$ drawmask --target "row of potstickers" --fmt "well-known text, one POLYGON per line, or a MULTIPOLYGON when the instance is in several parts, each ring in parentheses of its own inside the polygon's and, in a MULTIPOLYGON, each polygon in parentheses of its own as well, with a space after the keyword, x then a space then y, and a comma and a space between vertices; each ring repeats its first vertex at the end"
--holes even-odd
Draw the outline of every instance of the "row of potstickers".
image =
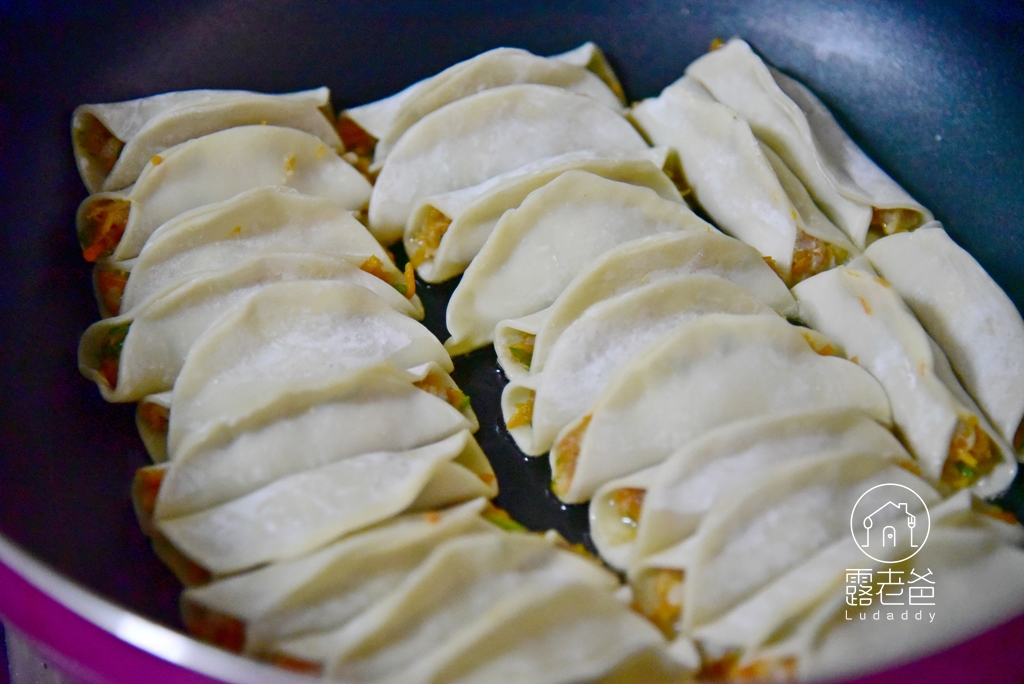
POLYGON ((932 215, 862 153, 809 90, 767 66, 743 41, 733 39, 697 60, 661 95, 630 108, 534 85, 497 88, 461 99, 418 120, 387 152, 369 208, 370 226, 382 240, 395 240, 403 226, 406 249, 422 278, 432 282, 463 274, 447 309, 448 351, 459 355, 492 343, 508 379, 501 407, 510 434, 526 455, 549 454, 554 492, 566 503, 591 502, 591 533, 604 559, 630 577, 636 607, 674 639, 674 653, 694 653, 706 678, 807 677, 863 670, 943 646, 1024 609, 1022 533, 1013 516, 987 503, 1011 486, 1024 440, 1024 322, 1011 301, 977 263, 951 240, 932 215), (933 510, 933 536, 917 559, 941 578, 934 625, 849 626, 842 618, 844 572, 873 562, 857 550, 848 521, 859 495, 882 482, 909 487, 933 510))
MULTIPOLYGON (((125 103, 83 106, 74 114, 73 135, 80 171, 92 194, 79 208, 78 229, 86 259, 96 262, 95 285, 103 319, 86 330, 79 348, 80 369, 110 402, 138 401, 137 424, 154 464, 139 471, 132 490, 137 514, 156 551, 187 586, 181 602, 186 625, 204 640, 281 665, 351 681, 437 682, 673 681, 689 670, 668 653, 664 635, 629 608, 618 577, 556 536, 528 533, 488 501, 498 493, 494 472, 472 435, 479 425, 468 400, 451 379, 452 358, 426 327, 411 267, 402 272, 364 224, 377 170, 353 118, 334 119, 326 89, 280 96, 218 91, 172 93, 125 103)), ((559 58, 540 58, 518 50, 498 50, 436 77, 434 90, 417 85, 385 104, 363 108, 388 124, 378 134, 377 159, 419 117, 481 87, 526 82, 557 101, 602 98, 601 113, 621 105, 587 64, 604 64, 592 45, 559 58)))

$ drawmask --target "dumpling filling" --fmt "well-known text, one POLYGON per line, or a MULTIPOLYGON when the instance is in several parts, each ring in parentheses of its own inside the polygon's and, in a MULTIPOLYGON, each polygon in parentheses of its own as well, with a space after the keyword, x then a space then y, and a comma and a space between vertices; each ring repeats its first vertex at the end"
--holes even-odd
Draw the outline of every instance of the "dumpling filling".
POLYGON ((528 333, 523 333, 519 341, 509 345, 509 354, 528 371, 531 367, 535 344, 536 336, 528 333))
POLYGON ((506 426, 509 430, 531 424, 534 405, 535 391, 530 391, 526 400, 517 404, 513 414, 506 424, 506 426))
POLYGON ((410 262, 415 269, 425 262, 434 258, 444 235, 452 223, 452 219, 433 207, 428 207, 423 222, 412 236, 411 241, 418 246, 410 257, 410 262))
POLYGON ((139 407, 139 415, 142 421, 144 421, 151 431, 157 434, 166 434, 169 421, 169 408, 150 402, 142 402, 139 407))
POLYGON ((869 233, 879 238, 899 232, 909 232, 924 224, 924 217, 917 211, 903 208, 899 209, 884 209, 874 208, 869 233))
POLYGON ((199 604, 188 601, 184 601, 181 608, 182 619, 188 631, 194 636, 202 641, 236 653, 242 653, 246 636, 244 623, 231 615, 212 610, 199 604))
POLYGON ((829 270, 847 261, 850 255, 846 250, 838 246, 813 237, 802 231, 798 231, 793 257, 790 276, 790 286, 795 285, 803 280, 825 271, 829 270))
POLYGON ((124 323, 110 329, 106 341, 100 349, 98 363, 98 371, 108 385, 112 389, 116 388, 118 377, 120 355, 131 324, 124 323))
POLYGON ((979 427, 977 418, 973 416, 959 419, 951 443, 949 455, 944 465, 940 481, 956 490, 971 486, 979 479, 991 472, 1003 459, 997 447, 985 431, 979 427))
POLYGON ((382 280, 410 300, 416 294, 415 274, 411 262, 407 264, 401 278, 384 268, 383 262, 376 255, 371 255, 360 267, 360 269, 382 280))
POLYGON ((740 653, 729 653, 719 658, 705 661, 696 676, 698 681, 749 682, 790 682, 797 681, 798 677, 796 659, 792 657, 777 659, 759 659, 739 667, 740 653))
POLYGON ((131 205, 130 201, 125 199, 106 198, 96 200, 90 204, 85 214, 82 231, 79 236, 84 259, 89 262, 95 262, 98 258, 111 255, 123 236, 129 217, 131 205))
POLYGON ((445 401, 459 411, 464 411, 470 407, 470 398, 456 386, 450 382, 446 382, 442 376, 431 371, 424 379, 414 383, 415 386, 445 401))
POLYGON ((635 539, 637 529, 641 516, 646 490, 641 488, 624 488, 613 490, 605 499, 605 504, 611 508, 616 524, 608 530, 612 542, 617 544, 626 543, 635 539))
POLYGON ((127 271, 119 268, 108 266, 99 266, 96 273, 96 286, 99 298, 110 316, 119 315, 121 302, 129 275, 127 271))
POLYGON ((73 132, 77 143, 84 152, 90 164, 97 166, 102 172, 103 176, 108 175, 115 165, 123 148, 125 143, 113 135, 98 118, 91 114, 86 113, 82 117, 80 126, 73 132))
POLYGON ((285 654, 278 653, 273 655, 269 659, 269 663, 279 668, 295 672, 317 675, 321 673, 322 667, 320 664, 307 661, 285 654))
POLYGON ((366 131, 348 116, 342 115, 337 120, 336 129, 346 151, 343 155, 344 159, 360 172, 371 184, 375 181, 377 173, 370 171, 377 139, 366 131))
POLYGON ((588 415, 581 420, 579 424, 565 435, 556 445, 554 449, 554 463, 552 477, 552 490, 561 498, 568 494, 574 476, 583 438, 592 416, 588 415))
POLYGON ((153 521, 157 498, 166 472, 165 468, 157 466, 147 466, 137 470, 132 484, 131 493, 134 510, 141 529, 150 539, 153 550, 183 584, 190 587, 206 584, 212 579, 212 574, 207 570, 184 555, 155 528, 153 521))
POLYGON ((649 619, 667 638, 674 638, 677 633, 677 627, 683 608, 683 583, 684 571, 679 569, 657 568, 642 574, 632 583, 634 602, 634 609, 649 619))
POLYGON ((501 529, 512 532, 529 532, 528 528, 515 521, 506 510, 495 505, 491 502, 488 502, 487 506, 481 513, 481 517, 501 529))

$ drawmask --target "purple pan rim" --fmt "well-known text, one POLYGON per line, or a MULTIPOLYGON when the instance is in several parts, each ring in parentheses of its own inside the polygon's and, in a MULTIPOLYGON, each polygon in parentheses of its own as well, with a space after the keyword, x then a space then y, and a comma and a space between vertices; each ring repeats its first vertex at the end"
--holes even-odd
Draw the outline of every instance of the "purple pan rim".
MULTIPOLYGON (((266 683, 307 684, 313 679, 293 674, 214 648, 139 616, 83 588, 44 565, 0 534, 0 619, 75 670, 81 680, 106 684, 134 684, 140 681, 166 681, 184 684, 262 684, 266 683)), ((983 681, 987 684, 1019 684, 1024 664, 1024 614, 946 650, 900 666, 850 681, 849 684, 914 684, 918 683, 983 681)))
POLYGON ((312 679, 253 661, 202 643, 133 613, 81 587, 40 562, 0 534, 0 616, 8 626, 41 647, 41 651, 58 655, 60 662, 75 669, 69 673, 83 681, 107 684, 136 684, 142 681, 164 681, 185 684, 309 684, 312 679))

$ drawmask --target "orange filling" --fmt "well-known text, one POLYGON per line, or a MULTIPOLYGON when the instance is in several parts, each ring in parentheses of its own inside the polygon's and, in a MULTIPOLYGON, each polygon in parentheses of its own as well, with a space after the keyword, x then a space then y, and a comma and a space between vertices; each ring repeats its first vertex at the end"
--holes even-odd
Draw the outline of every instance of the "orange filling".
POLYGON ((118 315, 125 287, 129 276, 128 272, 117 268, 97 267, 96 281, 99 297, 110 316, 118 315))
POLYGON ((111 390, 115 388, 118 380, 119 358, 122 351, 124 342, 130 327, 131 323, 125 323, 114 327, 109 330, 107 340, 100 349, 98 371, 111 390))
POLYGON ((411 264, 407 264, 404 272, 401 276, 397 276, 392 272, 385 269, 384 264, 376 255, 371 255, 360 267, 360 269, 384 281, 410 300, 415 294, 416 285, 415 277, 411 264))
POLYGON ((415 386, 445 401, 460 411, 467 410, 470 406, 470 400, 468 396, 459 389, 446 382, 444 378, 436 373, 429 373, 424 379, 414 383, 415 386))
POLYGON ((725 45, 725 41, 719 37, 715 37, 712 41, 709 47, 709 52, 717 50, 725 45))
POLYGON ((182 616, 184 624, 191 634, 202 641, 236 653, 241 653, 245 643, 245 626, 243 622, 233 616, 213 610, 196 603, 185 601, 182 606, 182 616))
POLYGON ((532 358, 534 351, 536 336, 532 334, 524 333, 519 341, 513 344, 509 345, 509 351, 513 358, 528 370, 530 369, 532 362, 532 358))
POLYGON ((871 223, 869 229, 880 235, 888 235, 898 232, 912 231, 923 223, 923 217, 918 211, 907 209, 884 209, 874 208, 871 223))
POLYGON ((792 657, 777 659, 761 659, 739 667, 739 653, 730 653, 716 660, 705 661, 696 676, 699 681, 735 681, 752 682, 757 681, 790 682, 797 680, 797 667, 796 659, 792 657))
POLYGON ((166 433, 168 428, 169 418, 169 408, 149 402, 146 402, 139 405, 139 414, 141 418, 149 427, 153 431, 157 433, 166 433))
POLYGON ((161 560, 171 570, 181 583, 187 587, 200 586, 208 583, 213 578, 210 572, 187 557, 176 548, 161 534, 155 532, 151 537, 151 545, 154 551, 161 560))
POLYGON ((426 261, 434 258, 442 238, 452 223, 452 219, 433 207, 428 207, 422 224, 411 237, 411 241, 417 246, 414 252, 410 258, 410 262, 417 268, 426 261))
POLYGON ((532 422, 532 415, 535 396, 535 392, 530 391, 526 400, 520 403, 516 404, 515 410, 506 424, 508 430, 523 426, 528 425, 532 422))
POLYGON ((130 214, 130 201, 123 199, 106 198, 93 201, 85 212, 83 229, 79 236, 85 261, 94 262, 101 257, 112 253, 123 236, 130 214))
POLYGON ((634 583, 634 609, 649 619, 667 638, 673 638, 677 632, 676 626, 682 611, 681 587, 684 574, 682 570, 660 568, 644 575, 634 583))
POLYGON ((131 495, 136 515, 144 533, 151 536, 155 531, 152 525, 152 521, 159 492, 166 471, 163 467, 147 466, 137 470, 132 482, 131 495))
POLYGON ((552 479, 552 490, 560 497, 568 493, 575 471, 580 452, 582 441, 592 416, 588 415, 581 420, 579 424, 565 435, 556 445, 554 451, 554 463, 552 479))
POLYGON ((481 515, 484 519, 502 529, 515 532, 526 532, 527 528, 514 520, 507 511, 489 502, 487 508, 483 511, 481 515))
POLYGON ((372 163, 374 149, 377 143, 377 139, 367 132, 353 120, 345 115, 341 115, 336 122, 336 129, 346 150, 345 158, 373 184, 377 175, 369 171, 372 163))
POLYGON ((849 257, 848 252, 842 248, 815 238, 802 231, 798 231, 790 277, 790 286, 794 285, 807 278, 830 269, 846 261, 849 257))
POLYGON ((410 299, 415 296, 416 290, 416 285, 414 268, 411 263, 407 262, 403 271, 403 275, 405 290, 403 294, 410 299))
POLYGON ((635 538, 636 530, 641 516, 646 490, 639 488, 621 488, 613 491, 608 498, 608 503, 612 508, 622 525, 627 541, 635 538))
POLYGON ((1024 450, 1024 421, 1023 419, 1020 425, 1019 425, 1014 437, 1013 445, 1016 450, 1024 450))
POLYGON ((183 584, 187 586, 197 586, 209 582, 212 576, 210 572, 186 556, 169 542, 154 526, 152 522, 158 496, 166 470, 157 466, 149 466, 138 469, 132 482, 131 495, 134 509, 141 529, 150 539, 153 550, 183 584))
POLYGON ((322 669, 319 664, 307 661, 284 654, 277 653, 269 657, 270 664, 283 669, 296 672, 312 674, 319 674, 322 669))
POLYGON ((981 429, 975 416, 970 416, 959 420, 951 442, 949 454, 942 471, 941 481, 955 490, 961 489, 972 485, 980 478, 991 472, 1000 460, 1001 455, 985 431, 981 429))
POLYGON ((85 114, 82 119, 82 125, 74 131, 76 140, 84 151, 90 162, 100 168, 105 176, 110 173, 117 161, 125 143, 118 139, 94 116, 90 114, 85 114))

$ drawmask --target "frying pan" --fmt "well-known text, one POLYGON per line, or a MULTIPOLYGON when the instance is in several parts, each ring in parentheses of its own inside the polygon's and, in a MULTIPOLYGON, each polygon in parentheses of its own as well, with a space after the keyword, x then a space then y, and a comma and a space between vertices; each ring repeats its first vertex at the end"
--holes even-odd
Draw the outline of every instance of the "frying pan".
MULTIPOLYGON (((932 211, 1007 291, 1020 310, 1024 304, 1024 123, 1019 104, 1024 95, 1024 8, 1016 1, 978 3, 793 0, 604 2, 265 2, 238 0, 136 4, 102 0, 90 3, 0 4, 0 495, 0 618, 41 644, 40 648, 104 681, 266 681, 269 670, 178 635, 178 584, 150 551, 133 517, 128 492, 133 472, 147 462, 128 406, 107 405, 75 369, 78 337, 98 315, 90 290, 90 268, 81 259, 72 227, 75 208, 86 195, 72 161, 69 130, 70 111, 79 103, 113 101, 185 88, 239 88, 275 92, 329 85, 337 108, 377 99, 486 49, 507 44, 550 55, 592 39, 606 51, 631 99, 656 95, 717 37, 743 36, 771 63, 811 87, 865 151, 932 211)), ((499 426, 498 396, 503 382, 490 350, 457 359, 456 379, 471 396, 482 423, 480 442, 493 461, 503 490, 497 502, 532 529, 554 527, 574 541, 586 540, 585 512, 560 505, 548 492, 545 459, 526 460, 499 426)), ((1024 616, 942 653, 868 678, 872 682, 959 681, 1019 682, 1024 669, 1024 616)), ((444 304, 454 285, 422 288, 430 327, 444 338, 444 304)), ((1019 477, 1006 501, 1019 515, 1024 507, 1024 484, 1019 477)))

